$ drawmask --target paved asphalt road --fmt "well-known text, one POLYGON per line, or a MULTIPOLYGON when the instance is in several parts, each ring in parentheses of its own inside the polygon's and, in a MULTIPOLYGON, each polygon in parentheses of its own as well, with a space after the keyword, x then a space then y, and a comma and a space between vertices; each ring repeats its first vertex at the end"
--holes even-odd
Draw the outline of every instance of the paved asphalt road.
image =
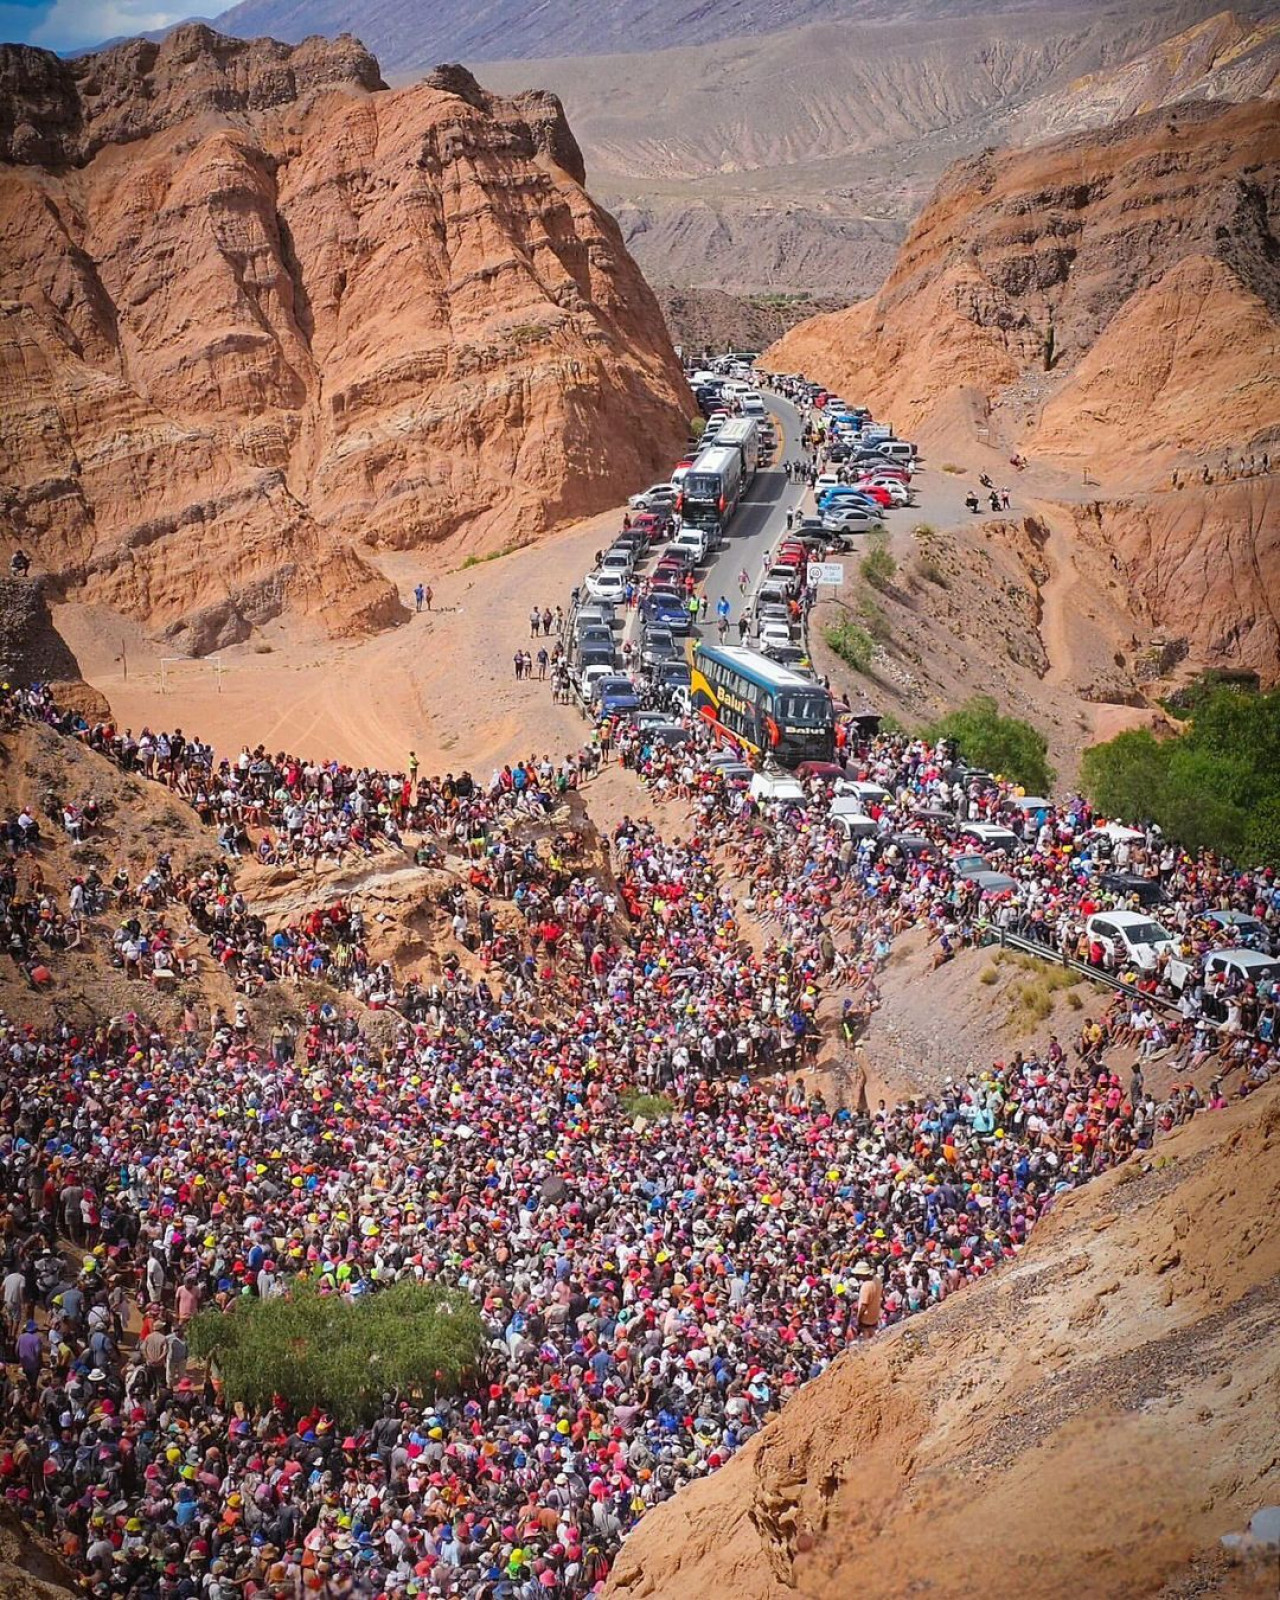
POLYGON ((716 604, 722 594, 730 600, 731 608, 729 643, 738 644, 737 625, 742 612, 761 579, 769 555, 785 531, 787 510, 799 506, 805 490, 787 482, 781 463, 800 454, 801 416, 794 406, 779 396, 765 395, 766 406, 774 413, 777 443, 771 468, 760 471, 731 523, 728 537, 700 575, 700 588, 707 595, 708 617, 696 631, 698 637, 716 639, 716 604), (750 577, 746 596, 740 593, 738 578, 744 568, 750 577))

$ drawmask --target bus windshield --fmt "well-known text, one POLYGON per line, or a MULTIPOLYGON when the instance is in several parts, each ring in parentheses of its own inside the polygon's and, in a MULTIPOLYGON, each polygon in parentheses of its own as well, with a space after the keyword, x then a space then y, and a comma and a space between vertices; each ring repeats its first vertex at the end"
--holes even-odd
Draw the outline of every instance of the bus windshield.
POLYGON ((693 500, 716 502, 721 494, 722 485, 719 475, 714 473, 690 471, 686 476, 683 487, 686 498, 693 500))
POLYGON ((830 720, 831 712, 829 699, 821 693, 798 691, 780 692, 776 697, 777 714, 784 723, 791 726, 810 727, 820 727, 830 720))

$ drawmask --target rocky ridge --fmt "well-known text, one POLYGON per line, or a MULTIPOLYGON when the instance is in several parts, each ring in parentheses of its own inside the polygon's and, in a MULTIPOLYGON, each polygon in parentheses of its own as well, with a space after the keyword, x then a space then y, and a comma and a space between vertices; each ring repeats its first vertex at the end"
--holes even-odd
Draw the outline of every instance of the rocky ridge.
POLYGON ((1061 516, 1114 557, 1142 623, 1185 641, 1199 663, 1254 668, 1270 681, 1280 672, 1280 639, 1273 597, 1280 592, 1280 548, 1273 475, 1222 482, 1222 461, 1276 456, 1280 433, 1280 122, 1271 103, 1254 101, 1235 106, 1194 103, 1129 119, 1101 133, 1076 134, 1026 151, 987 152, 953 166, 919 217, 880 293, 854 307, 797 325, 763 356, 766 366, 814 374, 936 447, 937 464, 986 450, 1003 477, 1009 453, 1019 452, 1056 474, 1061 516), (1079 490, 1082 479, 1108 483, 1106 495, 1079 490))
POLYGON ((0 50, 5 168, 0 221, 0 533, 26 548, 66 595, 108 605, 168 634, 176 648, 202 652, 235 642, 284 609, 309 615, 331 632, 363 632, 396 621, 400 602, 359 546, 415 547, 452 538, 465 553, 505 548, 614 501, 619 483, 649 478, 682 437, 689 401, 656 304, 609 218, 584 193, 582 157, 554 97, 533 92, 500 100, 455 67, 400 92, 383 89, 375 60, 354 40, 244 43, 195 24, 68 62, 21 46, 0 50))

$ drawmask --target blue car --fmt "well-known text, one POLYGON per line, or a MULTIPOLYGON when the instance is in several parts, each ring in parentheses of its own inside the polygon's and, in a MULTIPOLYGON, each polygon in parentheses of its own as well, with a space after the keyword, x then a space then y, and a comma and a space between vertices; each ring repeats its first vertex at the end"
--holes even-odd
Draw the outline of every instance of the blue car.
POLYGON ((874 498, 851 486, 838 486, 825 491, 817 502, 819 512, 824 513, 838 505, 859 505, 869 510, 879 511, 880 507, 874 498))
POLYGON ((686 635, 690 632, 690 620, 687 607, 677 599, 663 595, 650 595, 642 603, 642 615, 645 621, 656 626, 666 626, 673 634, 686 635))

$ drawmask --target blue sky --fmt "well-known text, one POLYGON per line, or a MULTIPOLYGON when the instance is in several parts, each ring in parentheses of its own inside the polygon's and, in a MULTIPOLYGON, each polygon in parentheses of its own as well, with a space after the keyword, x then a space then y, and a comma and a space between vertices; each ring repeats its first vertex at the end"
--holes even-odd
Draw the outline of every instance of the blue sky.
POLYGON ((223 4, 167 6, 164 0, 0 0, 0 40, 28 43, 59 51, 88 47, 110 38, 161 28, 198 12, 209 14, 225 8, 223 4))

